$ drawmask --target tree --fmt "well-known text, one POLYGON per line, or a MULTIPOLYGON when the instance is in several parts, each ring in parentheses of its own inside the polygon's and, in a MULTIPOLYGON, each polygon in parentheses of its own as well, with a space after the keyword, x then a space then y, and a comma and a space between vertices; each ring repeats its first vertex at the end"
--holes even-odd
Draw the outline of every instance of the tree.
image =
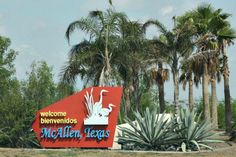
POLYGON ((32 147, 39 146, 37 142, 36 143, 36 138, 34 134, 30 130, 32 121, 34 117, 35 109, 33 105, 25 103, 21 92, 21 86, 20 82, 16 79, 15 75, 15 71, 14 62, 17 52, 9 48, 11 43, 9 38, 1 37, 0 35, 0 113, 1 117, 0 122, 0 147, 32 147))
POLYGON ((70 55, 68 64, 63 71, 63 78, 73 82, 75 78, 78 74, 87 75, 87 70, 92 68, 90 67, 97 63, 93 62, 89 65, 85 63, 79 61, 84 61, 81 55, 78 54, 82 52, 80 51, 85 51, 84 55, 90 55, 87 53, 91 53, 91 56, 86 59, 95 59, 90 57, 96 57, 95 61, 96 60, 100 60, 99 63, 100 63, 96 70, 100 71, 99 72, 99 77, 96 76, 96 79, 98 79, 98 86, 113 85, 114 83, 114 69, 112 69, 111 61, 113 56, 111 48, 114 48, 113 43, 111 38, 115 38, 117 34, 118 30, 118 23, 126 16, 122 13, 115 12, 110 9, 106 12, 98 11, 91 11, 88 17, 72 22, 68 27, 66 32, 66 36, 69 42, 70 41, 70 37, 74 30, 78 28, 84 31, 89 34, 90 38, 89 42, 85 41, 80 43, 72 47, 70 55), (84 49, 83 45, 88 46, 84 49))
MULTIPOLYGON (((225 73, 223 74, 224 78, 225 90, 225 107, 228 108, 224 111, 226 112, 225 117, 227 125, 227 132, 230 132, 232 115, 231 107, 230 102, 230 95, 228 77, 228 67, 226 63, 227 61, 227 54, 225 58, 224 53, 224 40, 228 40, 228 44, 229 43, 235 38, 235 34, 233 30, 231 29, 230 24, 227 20, 227 19, 230 15, 226 13, 222 13, 222 9, 219 9, 215 10, 209 5, 206 6, 199 6, 197 9, 187 13, 183 16, 182 20, 190 19, 191 18, 194 22, 195 27, 197 28, 197 32, 196 37, 204 44, 198 44, 202 47, 197 46, 201 49, 202 52, 207 52, 205 55, 206 56, 210 55, 207 50, 213 49, 208 46, 218 47, 217 51, 221 51, 221 52, 223 56, 223 68, 225 73), (218 43, 218 46, 215 44, 218 43)), ((206 96, 208 95, 207 87, 205 87, 206 86, 208 86, 208 80, 207 76, 208 74, 207 69, 212 67, 207 68, 207 64, 210 62, 205 62, 204 64, 205 74, 203 78, 204 84, 203 92, 205 108, 205 114, 208 118, 209 112, 210 111, 207 112, 209 104, 209 100, 206 96)), ((216 57, 220 57, 219 53, 215 53, 216 51, 210 51, 214 53, 211 56, 216 57)), ((215 78, 216 77, 212 77, 212 84, 214 87, 215 78)), ((216 88, 212 87, 213 92, 212 96, 214 97, 215 93, 214 89, 216 88)), ((213 103, 216 101, 211 101, 213 102, 212 106, 216 109, 216 104, 213 103)), ((213 58, 209 58, 208 61, 209 61, 213 58)), ((213 109, 215 113, 217 111, 213 109)), ((218 121, 214 119, 213 121, 218 121)), ((211 99, 215 99, 217 98, 213 98, 211 99)), ((202 55, 203 53, 199 54, 202 55)))
POLYGON ((164 84, 168 79, 169 81, 169 70, 163 68, 163 64, 160 62, 156 63, 158 64, 158 68, 153 68, 151 72, 151 78, 158 86, 158 95, 159 99, 160 113, 163 113, 166 109, 164 94, 164 88, 165 90, 164 84))
POLYGON ((23 91, 24 97, 26 100, 27 104, 33 104, 38 109, 40 109, 50 104, 55 101, 56 86, 53 80, 52 68, 48 66, 46 62, 44 61, 40 61, 42 62, 36 62, 32 63, 31 67, 30 72, 27 73, 28 77, 26 81, 23 82, 23 91))
POLYGON ((155 44, 161 51, 161 56, 170 67, 172 74, 173 78, 174 90, 174 103, 175 111, 178 115, 179 113, 179 79, 180 61, 188 56, 192 52, 193 46, 190 39, 191 35, 191 30, 189 26, 188 25, 192 23, 186 23, 180 27, 180 26, 173 29, 175 30, 171 31, 168 31, 165 26, 158 21, 156 19, 155 21, 151 20, 147 22, 146 23, 144 27, 146 27, 149 25, 153 24, 158 27, 161 33, 162 38, 155 39, 155 44))
POLYGON ((12 81, 14 80, 13 75, 14 77, 15 70, 13 61, 14 61, 17 54, 17 52, 11 49, 9 49, 9 47, 11 43, 10 39, 5 37, 0 36, 0 103, 3 102, 4 96, 5 95, 9 92, 10 92, 11 82, 12 81))
POLYGON ((74 87, 74 86, 64 82, 60 82, 56 85, 55 100, 57 101, 62 99, 73 94, 75 90, 74 87))
POLYGON ((141 109, 140 103, 141 99, 142 92, 141 91, 141 81, 143 78, 145 74, 145 69, 144 71, 146 64, 142 61, 144 61, 144 58, 147 47, 147 43, 145 39, 144 38, 144 34, 142 30, 142 24, 136 21, 131 21, 127 19, 124 19, 121 24, 120 27, 120 32, 121 36, 118 40, 117 55, 117 62, 119 75, 121 76, 125 90, 125 94, 127 110, 126 112, 128 113, 131 105, 129 103, 133 103, 136 111, 140 111, 141 109), (131 95, 133 96, 133 100, 129 100, 131 95))
MULTIPOLYGON (((226 132, 230 133, 232 130, 232 122, 231 124, 232 118, 232 109, 230 92, 229 81, 229 72, 228 59, 227 50, 227 46, 231 44, 236 37, 236 33, 235 32, 231 27, 229 23, 227 24, 227 21, 223 21, 226 23, 226 26, 223 27, 219 30, 217 35, 222 55, 223 55, 223 68, 224 86, 225 105, 225 116, 226 132)), ((228 16, 227 14, 223 14, 222 16, 222 20, 226 20, 227 16, 228 16)))
MULTIPOLYGON (((155 40, 154 41, 150 41, 150 47, 152 47, 152 51, 149 53, 149 57, 152 61, 153 58, 155 58, 155 61, 154 61, 158 68, 157 69, 152 66, 151 76, 152 80, 153 80, 157 83, 158 87, 158 92, 160 109, 160 113, 163 113, 165 110, 165 106, 164 89, 164 84, 168 79, 169 81, 169 71, 166 67, 164 70, 163 65, 163 59, 162 59, 164 55, 160 53, 162 52, 161 51, 159 47, 155 46, 156 43, 155 40)), ((148 21, 143 25, 143 29, 145 33, 146 31, 146 30, 149 25, 153 25, 159 28, 160 23, 157 22, 159 21, 148 21)), ((162 40, 162 37, 164 36, 160 36, 160 40, 162 40)))
POLYGON ((182 73, 182 74, 180 75, 179 82, 183 84, 183 90, 186 90, 186 86, 188 82, 188 103, 189 107, 188 105, 190 111, 192 111, 194 108, 194 103, 193 92, 193 88, 194 80, 196 80, 196 78, 193 79, 193 73, 191 69, 191 64, 190 66, 188 62, 184 62, 182 65, 181 69, 182 73))

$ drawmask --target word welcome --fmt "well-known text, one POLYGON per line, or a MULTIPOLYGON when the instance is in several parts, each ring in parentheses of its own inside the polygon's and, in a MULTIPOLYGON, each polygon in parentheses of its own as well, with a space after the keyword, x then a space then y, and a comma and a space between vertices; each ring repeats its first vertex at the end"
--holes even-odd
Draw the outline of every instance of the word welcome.
POLYGON ((65 112, 55 112, 49 111, 47 112, 40 112, 40 124, 75 124, 77 123, 77 119, 69 118, 66 117, 67 113, 65 112))
POLYGON ((50 110, 47 112, 40 112, 40 116, 43 117, 65 117, 66 116, 66 112, 51 112, 50 110))

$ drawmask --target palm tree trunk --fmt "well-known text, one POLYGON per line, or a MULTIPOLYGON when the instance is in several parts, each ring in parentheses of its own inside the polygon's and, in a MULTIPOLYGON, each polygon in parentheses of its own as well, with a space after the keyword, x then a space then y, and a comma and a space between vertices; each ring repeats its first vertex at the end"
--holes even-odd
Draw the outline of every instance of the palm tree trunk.
POLYGON ((133 84, 134 92, 133 90, 134 99, 135 107, 136 111, 140 111, 141 107, 140 109, 140 95, 139 82, 139 78, 138 69, 135 65, 133 68, 133 84))
POLYGON ((124 109, 125 115, 127 118, 130 111, 131 106, 130 99, 130 93, 128 87, 124 89, 124 93, 125 103, 124 109))
POLYGON ((218 129, 218 123, 217 108, 217 103, 216 98, 217 100, 216 91, 216 81, 214 77, 211 79, 211 93, 212 91, 211 96, 211 104, 212 102, 211 106, 212 120, 211 118, 213 126, 215 129, 218 129))
POLYGON ((105 52, 103 57, 104 61, 104 66, 100 76, 99 82, 99 86, 103 86, 110 85, 112 83, 111 80, 112 82, 111 77, 111 73, 110 58, 108 49, 108 45, 109 31, 109 26, 107 26, 106 29, 105 44, 105 52))
POLYGON ((226 131, 227 133, 231 133, 232 129, 232 123, 231 125, 232 117, 232 111, 231 100, 229 84, 229 71, 228 62, 227 49, 227 45, 226 40, 223 40, 222 46, 223 58, 223 67, 224 73, 223 71, 224 83, 224 88, 225 104, 225 119, 226 131))
POLYGON ((209 78, 208 74, 207 63, 204 63, 203 67, 204 66, 203 72, 202 83, 203 100, 204 110, 204 117, 206 120, 210 120, 209 104, 209 100, 208 85, 209 78))
POLYGON ((161 113, 163 113, 165 110, 165 106, 164 91, 164 82, 163 81, 159 83, 158 86, 159 98, 160 112, 161 113))
POLYGON ((173 81, 174 85, 174 106, 176 115, 179 115, 179 83, 178 76, 178 72, 174 71, 172 72, 173 74, 173 79, 174 83, 173 81))
POLYGON ((192 111, 194 107, 193 93, 193 84, 192 75, 191 78, 189 81, 189 107, 190 111, 192 111))
MULTIPOLYGON (((162 77, 161 79, 158 79, 161 81, 158 81, 158 86, 159 100, 160 109, 160 113, 163 113, 165 110, 165 105, 164 90, 164 81, 162 77)), ((159 62, 158 65, 158 72, 162 74, 163 70, 163 66, 162 63, 159 62)), ((160 75, 161 77, 163 76, 161 75, 160 75)))

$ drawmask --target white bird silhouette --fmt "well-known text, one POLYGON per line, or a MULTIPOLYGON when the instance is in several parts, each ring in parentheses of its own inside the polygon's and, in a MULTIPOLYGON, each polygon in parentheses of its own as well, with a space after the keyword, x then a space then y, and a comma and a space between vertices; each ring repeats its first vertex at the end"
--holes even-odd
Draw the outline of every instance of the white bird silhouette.
POLYGON ((112 107, 116 105, 110 104, 109 103, 108 108, 102 108, 99 113, 99 115, 101 115, 103 117, 107 117, 112 110, 112 107))
POLYGON ((98 102, 94 103, 93 107, 93 111, 92 115, 96 116, 99 115, 99 111, 103 108, 102 107, 103 93, 105 92, 109 92, 106 90, 101 90, 100 93, 100 100, 98 102))

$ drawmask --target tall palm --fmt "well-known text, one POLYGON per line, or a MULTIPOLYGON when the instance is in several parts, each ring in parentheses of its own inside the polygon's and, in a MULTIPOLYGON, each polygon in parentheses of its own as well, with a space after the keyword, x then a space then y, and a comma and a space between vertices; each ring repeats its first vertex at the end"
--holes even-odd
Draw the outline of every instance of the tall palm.
MULTIPOLYGON (((142 73, 145 63, 143 62, 143 58, 146 47, 146 42, 144 38, 144 35, 142 31, 142 26, 139 22, 126 19, 127 20, 123 20, 122 24, 120 25, 121 37, 118 43, 118 50, 117 54, 121 54, 119 59, 118 60, 119 64, 118 68, 121 76, 123 78, 125 90, 125 94, 127 94, 126 99, 128 99, 128 95, 133 95, 133 102, 135 106, 135 110, 140 111, 141 108, 140 103, 141 96, 140 85, 141 84, 140 80, 142 73)), ((131 102, 128 100, 127 103, 131 102)), ((130 107, 127 109, 129 110, 131 108, 130 107)), ((129 106, 131 105, 129 104, 126 105, 129 106)))
POLYGON ((231 124, 232 118, 232 109, 230 92, 229 81, 229 72, 228 59, 227 50, 227 46, 231 44, 233 40, 234 39, 236 38, 236 34, 235 31, 230 28, 230 25, 221 29, 218 34, 219 45, 220 45, 222 56, 223 54, 223 69, 224 87, 225 105, 225 116, 226 132, 230 133, 232 130, 232 122, 231 124))
POLYGON ((183 90, 186 90, 186 86, 188 83, 188 103, 190 111, 192 111, 194 109, 194 105, 193 90, 194 79, 193 78, 193 71, 192 73, 191 66, 187 63, 189 62, 184 62, 182 65, 181 69, 182 73, 180 76, 179 81, 179 82, 183 84, 183 90))
POLYGON ((211 59, 210 68, 210 74, 211 80, 210 78, 211 86, 211 120, 214 128, 217 129, 218 129, 218 114, 217 107, 218 105, 217 100, 216 83, 221 81, 221 75, 220 60, 218 56, 216 56, 211 59))
MULTIPOLYGON (((85 57, 90 58, 96 56, 96 60, 100 60, 97 62, 93 62, 92 64, 100 63, 98 68, 99 74, 98 86, 112 85, 114 82, 113 70, 111 65, 112 55, 112 51, 108 51, 115 46, 111 39, 116 37, 118 32, 118 28, 119 22, 126 16, 122 13, 115 12, 110 9, 106 12, 98 11, 91 11, 87 18, 82 18, 79 20, 72 22, 68 27, 66 33, 66 37, 70 43, 70 36, 76 29, 80 29, 86 33, 90 36, 90 38, 87 44, 87 50, 81 49, 80 43, 72 47, 69 60, 68 65, 64 70, 64 78, 67 78, 69 80, 73 80, 78 74, 82 73, 87 75, 87 71, 88 67, 83 67, 83 61, 82 64, 78 64, 78 60, 82 61, 83 57, 79 55, 83 50, 85 57), (78 70, 82 66, 84 71, 78 70), (75 70, 71 70, 71 67, 73 67, 75 70), (91 52, 93 55, 89 56, 91 52), (76 65, 78 69, 76 69, 76 65)), ((84 63, 87 64, 89 63, 84 63)))
POLYGON ((223 9, 217 9, 215 12, 215 16, 212 21, 212 32, 216 35, 218 43, 219 48, 222 56, 223 66, 224 89, 225 105, 225 116, 226 132, 230 133, 232 130, 232 109, 230 92, 229 81, 229 68, 228 64, 227 47, 231 45, 236 37, 236 33, 232 28, 228 20, 228 17, 232 16, 231 15, 227 13, 223 13, 222 10, 223 9))
POLYGON ((169 69, 165 68, 163 68, 163 66, 162 62, 158 62, 158 64, 157 62, 158 68, 154 68, 154 66, 151 70, 151 80, 155 82, 157 84, 158 88, 158 96, 160 109, 160 113, 163 113, 164 112, 166 107, 165 108, 165 104, 164 91, 165 91, 164 84, 168 79, 169 81, 169 69))
POLYGON ((155 25, 159 30, 161 34, 161 38, 159 38, 155 39, 155 44, 161 51, 161 55, 164 60, 170 67, 172 74, 173 78, 174 90, 174 103, 175 111, 178 115, 179 111, 179 79, 180 61, 187 56, 192 52, 192 44, 190 40, 191 35, 190 34, 191 30, 188 28, 188 24, 186 23, 180 27, 176 28, 172 31, 168 31, 164 25, 162 24, 157 20, 149 20, 144 24, 144 28, 148 27, 150 25, 155 25))
POLYGON ((228 18, 230 15, 230 14, 222 12, 222 9, 218 9, 213 13, 215 14, 212 19, 211 22, 211 31, 217 38, 218 46, 223 57, 223 70, 224 86, 225 106, 225 116, 226 132, 230 133, 232 130, 232 109, 230 93, 229 82, 229 72, 228 61, 227 50, 227 46, 231 44, 236 37, 236 33, 235 32, 231 27, 230 22, 229 24, 228 18))
MULTIPOLYGON (((195 36, 195 38, 201 38, 196 40, 198 40, 198 42, 196 42, 197 52, 200 54, 199 52, 205 52, 207 49, 205 45, 204 44, 204 39, 208 39, 208 36, 206 35, 208 32, 207 28, 209 21, 209 17, 210 19, 212 15, 212 11, 210 10, 205 9, 201 7, 198 7, 197 9, 187 13, 178 19, 180 21, 182 21, 184 18, 184 21, 191 20, 193 21, 193 27, 197 29, 195 36)), ((204 107, 204 115, 206 119, 210 119, 209 103, 208 84, 209 80, 207 62, 207 58, 205 58, 200 55, 199 56, 200 58, 194 61, 191 61, 196 63, 196 65, 202 65, 200 66, 192 66, 196 69, 194 69, 195 74, 201 77, 202 77, 202 91, 204 107)))
MULTIPOLYGON (((161 58, 165 57, 162 53, 160 47, 159 48, 156 44, 156 40, 154 39, 155 40, 151 40, 150 43, 151 50, 148 56, 152 61, 154 58, 154 61, 153 61, 158 68, 154 67, 156 66, 150 65, 152 66, 151 75, 151 79, 157 83, 158 87, 158 93, 160 109, 160 113, 163 113, 165 110, 165 99, 164 88, 165 90, 164 84, 168 79, 169 81, 169 71, 167 68, 163 68, 163 60, 165 60, 161 58)), ((165 29, 163 25, 157 21, 150 21, 152 20, 148 21, 143 25, 143 29, 145 33, 146 31, 148 26, 153 25, 157 27, 157 28, 162 27, 162 29, 165 29)), ((159 40, 164 42, 164 37, 162 36, 160 36, 159 40)))
MULTIPOLYGON (((211 36, 215 36, 215 39, 219 46, 218 47, 223 55, 224 80, 225 88, 225 109, 226 131, 229 132, 231 128, 232 111, 230 101, 229 80, 228 70, 227 55, 225 49, 225 41, 227 40, 229 44, 235 37, 235 33, 231 28, 229 23, 227 19, 230 15, 226 13, 222 13, 222 9, 219 9, 215 10, 209 5, 207 6, 200 6, 196 9, 192 11, 187 13, 183 16, 182 20, 185 20, 191 18, 194 22, 197 29, 197 32, 196 37, 202 39, 202 42, 205 38, 207 42, 208 41, 208 37, 211 36)), ((208 87, 204 87, 209 85, 208 84, 209 75, 205 72, 205 74, 203 78, 203 80, 208 80, 203 82, 203 84, 207 84, 203 87, 203 93, 205 108, 205 115, 209 118, 209 112, 206 112, 207 110, 209 111, 209 99, 204 96, 208 95, 208 87)), ((204 50, 209 50, 209 47, 205 44, 203 44, 203 49, 199 47, 197 48, 204 50)), ((204 64, 206 72, 208 68, 207 67, 207 63, 204 64)), ((217 53, 214 54, 219 56, 217 53)))
MULTIPOLYGON (((85 81, 84 84, 86 87, 87 83, 91 84, 98 86, 99 84, 101 73, 104 66, 103 62, 103 58, 99 52, 103 52, 102 51, 104 47, 104 40, 101 40, 95 39, 95 41, 89 41, 85 40, 73 46, 72 47, 69 53, 69 57, 67 62, 65 66, 63 68, 61 72, 62 78, 63 81, 74 84, 78 75, 79 76, 85 81)), ((114 67, 116 63, 114 63, 110 66, 114 67)), ((117 40, 113 38, 109 40, 117 40)))

